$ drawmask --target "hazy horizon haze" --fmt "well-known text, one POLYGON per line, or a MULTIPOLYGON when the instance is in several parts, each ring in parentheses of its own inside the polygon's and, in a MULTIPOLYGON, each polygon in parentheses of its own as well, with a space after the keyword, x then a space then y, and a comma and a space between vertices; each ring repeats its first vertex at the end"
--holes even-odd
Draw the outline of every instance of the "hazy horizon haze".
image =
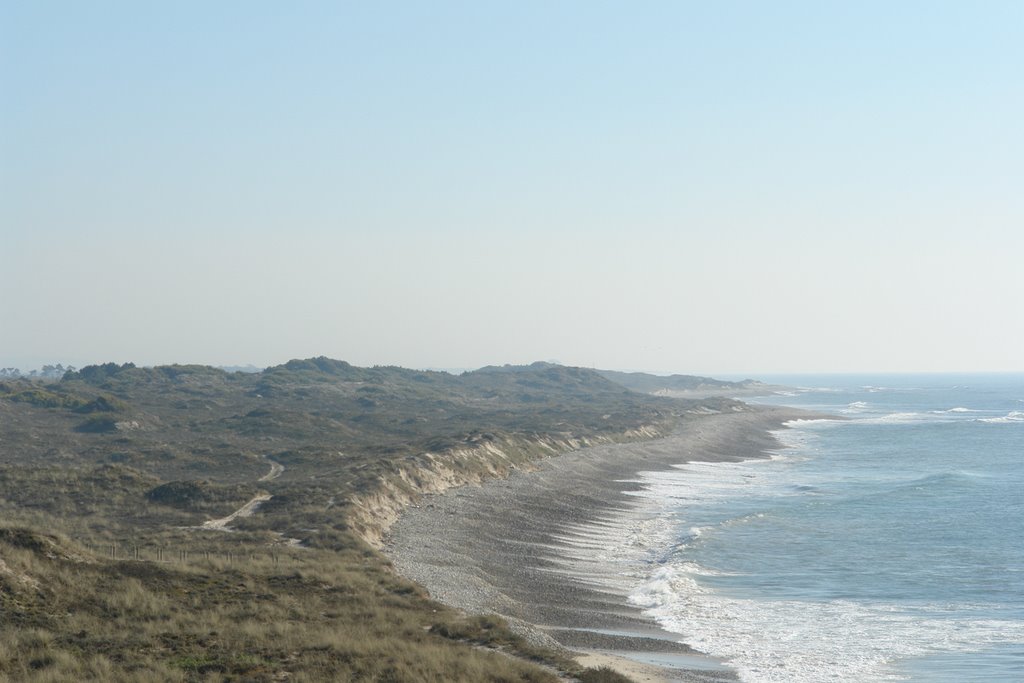
POLYGON ((564 3, 180 3, 170 6, 49 2, 0 8, 0 263, 6 276, 0 303, 0 367, 119 362, 265 366, 320 354, 358 364, 462 368, 556 358, 569 365, 710 375, 852 372, 1023 371, 1024 139, 1024 3, 923 3, 564 3))

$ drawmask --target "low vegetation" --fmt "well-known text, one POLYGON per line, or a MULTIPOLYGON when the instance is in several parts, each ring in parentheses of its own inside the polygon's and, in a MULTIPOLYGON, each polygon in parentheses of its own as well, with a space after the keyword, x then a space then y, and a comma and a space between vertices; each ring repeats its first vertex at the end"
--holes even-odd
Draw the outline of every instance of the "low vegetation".
MULTIPOLYGON (((189 559, 142 560, 105 558, 64 538, 10 527, 0 529, 0 604, 5 622, 0 634, 0 676, 13 681, 48 680, 248 680, 280 680, 282 671, 293 681, 373 680, 386 681, 466 680, 493 681, 554 681, 553 673, 502 652, 528 652, 500 621, 479 624, 429 601, 419 588, 395 575, 370 549, 357 547, 341 551, 286 549, 234 555, 193 553, 189 559), (486 647, 469 649, 467 642, 486 647)), ((568 665, 549 654, 530 652, 532 658, 552 664, 568 665)), ((236 541, 232 546, 241 551, 259 544, 236 541)))
POLYGON ((354 521, 360 500, 385 489, 416 496, 416 473, 438 463, 470 481, 594 440, 638 438, 642 426, 667 426, 693 412, 733 407, 730 401, 681 402, 634 393, 588 370, 548 365, 488 368, 459 376, 394 368, 358 368, 340 361, 318 358, 291 362, 259 373, 227 372, 203 366, 140 367, 108 364, 67 372, 59 382, 12 377, 0 386, 0 681, 122 680, 127 681, 494 681, 617 680, 612 672, 584 671, 563 656, 527 644, 495 616, 464 616, 431 601, 421 588, 397 576, 354 521), (226 516, 257 498, 254 514, 231 520, 230 531, 200 528, 204 522, 226 516), (500 467, 487 459, 499 446, 503 454, 500 467))
POLYGON ((707 393, 719 393, 727 395, 767 393, 773 388, 756 380, 746 379, 739 381, 726 381, 703 376, 673 374, 665 376, 639 372, 625 372, 598 370, 597 373, 604 378, 638 392, 647 393, 669 392, 690 393, 696 392, 707 393))

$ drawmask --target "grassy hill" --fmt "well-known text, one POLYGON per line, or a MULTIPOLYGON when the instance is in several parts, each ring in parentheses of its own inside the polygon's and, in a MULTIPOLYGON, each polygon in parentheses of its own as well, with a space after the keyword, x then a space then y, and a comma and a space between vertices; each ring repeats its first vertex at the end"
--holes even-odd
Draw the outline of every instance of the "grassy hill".
POLYGON ((430 601, 418 587, 398 577, 371 544, 396 510, 424 492, 507 472, 553 453, 602 441, 644 438, 703 408, 733 408, 731 401, 686 402, 634 392, 591 370, 550 365, 491 367, 458 375, 390 367, 359 368, 335 359, 297 360, 256 373, 177 365, 149 368, 112 364, 85 367, 55 383, 13 378, 0 384, 0 680, 381 680, 548 681, 560 676, 594 677, 557 654, 538 650, 513 635, 498 618, 467 618, 430 601), (249 503, 253 513, 223 523, 230 531, 217 530, 215 522, 249 503))
POLYGON ((596 370, 597 374, 606 379, 636 392, 651 394, 674 395, 685 397, 712 396, 750 396, 767 394, 778 388, 752 379, 745 379, 741 381, 726 381, 702 376, 674 374, 670 375, 657 375, 639 372, 623 372, 603 370, 596 370))

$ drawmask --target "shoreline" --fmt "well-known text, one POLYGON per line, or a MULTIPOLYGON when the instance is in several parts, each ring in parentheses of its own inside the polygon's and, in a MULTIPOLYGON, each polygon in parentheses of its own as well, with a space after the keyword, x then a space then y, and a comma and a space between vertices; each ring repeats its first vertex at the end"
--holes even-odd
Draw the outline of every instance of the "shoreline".
POLYGON ((570 652, 588 666, 609 666, 641 683, 737 681, 736 673, 724 663, 693 650, 628 602, 628 595, 610 579, 615 573, 615 557, 602 558, 600 568, 573 565, 573 548, 595 548, 587 532, 600 525, 628 535, 632 526, 621 521, 635 507, 629 493, 640 489, 637 472, 664 470, 689 461, 733 462, 766 457, 768 451, 782 446, 772 433, 790 420, 809 417, 810 412, 787 408, 751 406, 746 411, 687 418, 668 436, 645 442, 596 446, 546 459, 532 472, 515 471, 509 477, 422 498, 420 504, 406 509, 388 534, 384 549, 399 573, 425 586, 434 599, 472 613, 494 612, 506 618, 512 627, 533 642, 570 652))

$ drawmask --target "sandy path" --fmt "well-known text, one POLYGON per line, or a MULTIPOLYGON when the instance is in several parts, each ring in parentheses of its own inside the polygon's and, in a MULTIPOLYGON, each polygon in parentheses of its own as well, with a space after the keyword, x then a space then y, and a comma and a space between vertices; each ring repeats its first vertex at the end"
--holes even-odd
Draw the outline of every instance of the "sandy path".
POLYGON ((270 465, 271 469, 268 473, 258 479, 258 481, 264 482, 265 481, 271 481, 277 479, 283 473, 285 469, 283 465, 273 460, 267 456, 264 457, 270 465))
MULTIPOLYGON (((254 497, 237 510, 225 517, 206 521, 197 528, 208 530, 231 531, 228 525, 237 519, 251 516, 264 503, 273 498, 272 494, 262 493, 254 497)), ((263 482, 271 481, 278 478, 285 470, 284 466, 268 457, 264 456, 271 468, 269 472, 261 477, 256 481, 263 482)), ((298 541, 294 539, 285 539, 291 545, 297 545, 298 541)))
POLYGON ((253 498, 240 508, 229 515, 220 519, 210 520, 203 523, 199 528, 208 530, 231 531, 227 526, 236 519, 251 516, 256 510, 261 505, 273 497, 269 494, 259 494, 253 498))

